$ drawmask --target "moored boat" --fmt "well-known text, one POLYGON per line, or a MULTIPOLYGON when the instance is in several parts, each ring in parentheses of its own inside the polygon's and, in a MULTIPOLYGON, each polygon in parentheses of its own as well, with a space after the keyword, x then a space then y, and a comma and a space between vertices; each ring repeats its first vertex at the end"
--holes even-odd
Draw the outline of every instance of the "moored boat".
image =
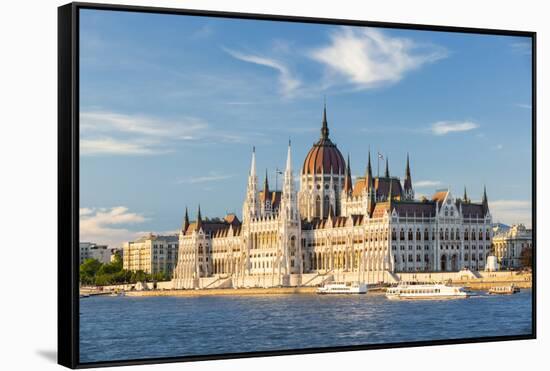
POLYGON ((330 282, 317 289, 317 294, 367 294, 367 286, 365 283, 357 282, 330 282))
POLYGON ((489 294, 496 295, 509 295, 517 293, 519 293, 521 289, 513 284, 511 284, 511 285, 491 287, 488 292, 489 294))
POLYGON ((401 283, 394 287, 388 288, 386 292, 386 298, 391 299, 426 300, 455 299, 468 298, 470 295, 463 287, 453 286, 441 283, 421 283, 415 282, 413 283, 401 283))

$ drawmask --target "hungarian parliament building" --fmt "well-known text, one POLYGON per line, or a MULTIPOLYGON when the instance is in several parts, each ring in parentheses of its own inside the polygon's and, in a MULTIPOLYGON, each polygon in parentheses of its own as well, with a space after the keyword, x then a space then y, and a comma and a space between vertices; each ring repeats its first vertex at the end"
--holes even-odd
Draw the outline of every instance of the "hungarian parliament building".
POLYGON ((256 166, 256 155, 253 149, 241 221, 232 213, 221 219, 203 219, 199 207, 195 221, 190 222, 187 209, 179 236, 178 258, 173 277, 174 288, 190 288, 307 285, 327 277, 379 282, 398 272, 433 272, 483 269, 492 244, 492 221, 485 188, 481 202, 469 200, 465 189, 462 197, 456 197, 449 189, 437 191, 431 198, 415 198, 408 154, 403 179, 390 175, 387 157, 383 176, 373 176, 370 152, 363 177, 352 180, 349 157, 346 162, 339 149, 330 139, 325 106, 320 137, 305 158, 300 173, 298 190, 295 183, 290 141, 288 147, 282 190, 270 190, 267 176, 259 187, 256 166))

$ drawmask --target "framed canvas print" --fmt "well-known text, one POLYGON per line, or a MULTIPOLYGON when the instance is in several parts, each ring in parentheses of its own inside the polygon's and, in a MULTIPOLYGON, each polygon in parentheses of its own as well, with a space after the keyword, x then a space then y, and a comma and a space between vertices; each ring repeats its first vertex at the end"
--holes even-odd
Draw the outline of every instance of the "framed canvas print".
POLYGON ((59 262, 59 363, 71 368, 495 341, 535 338, 536 321, 535 32, 482 29, 347 20, 76 3, 59 7, 59 262))

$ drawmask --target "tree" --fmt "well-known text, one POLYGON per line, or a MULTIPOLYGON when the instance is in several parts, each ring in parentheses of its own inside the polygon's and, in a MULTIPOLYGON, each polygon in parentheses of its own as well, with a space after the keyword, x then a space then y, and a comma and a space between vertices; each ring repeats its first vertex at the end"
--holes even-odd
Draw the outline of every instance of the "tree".
POLYGON ((89 258, 85 260, 80 266, 80 278, 81 282, 86 284, 90 284, 94 283, 95 277, 102 265, 98 260, 89 258))
POLYGON ((532 268, 533 257, 532 254, 532 247, 525 247, 521 252, 520 257, 520 261, 522 268, 532 268))

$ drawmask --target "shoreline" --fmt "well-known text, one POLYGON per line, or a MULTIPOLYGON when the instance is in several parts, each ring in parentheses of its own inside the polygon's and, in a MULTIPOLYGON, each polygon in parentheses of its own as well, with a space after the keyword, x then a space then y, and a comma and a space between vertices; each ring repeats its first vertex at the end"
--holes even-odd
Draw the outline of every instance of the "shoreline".
MULTIPOLYGON (((177 297, 223 296, 257 296, 280 295, 316 295, 317 287, 283 287, 281 288, 235 288, 213 289, 203 289, 155 290, 131 291, 125 292, 125 296, 138 297, 156 297, 160 296, 177 297)), ((532 289, 531 282, 506 282, 499 281, 497 282, 486 282, 462 284, 454 281, 453 285, 459 285, 473 291, 485 291, 494 286, 505 286, 510 284, 514 284, 521 289, 532 289)), ((368 290, 368 294, 383 294, 386 288, 373 288, 368 290)))

